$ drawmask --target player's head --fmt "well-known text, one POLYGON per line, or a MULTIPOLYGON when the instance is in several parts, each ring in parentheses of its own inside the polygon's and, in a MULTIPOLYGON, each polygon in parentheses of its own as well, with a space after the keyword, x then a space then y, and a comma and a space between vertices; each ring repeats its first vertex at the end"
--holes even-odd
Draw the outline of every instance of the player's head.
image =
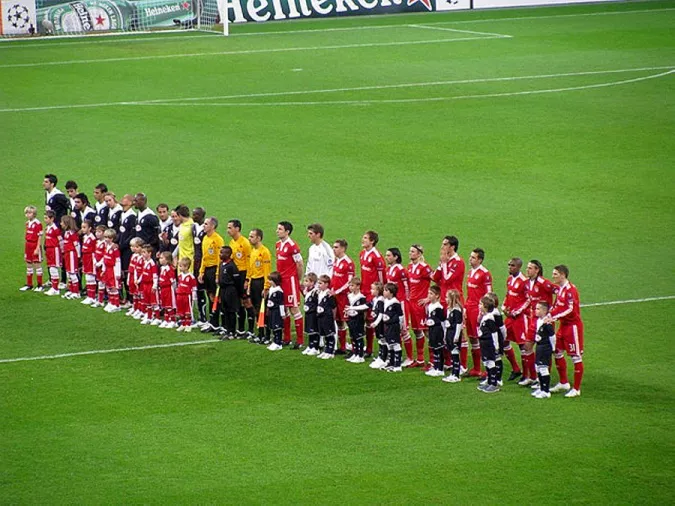
POLYGON ((275 271, 272 271, 268 276, 269 281, 272 286, 279 286, 281 283, 281 276, 279 272, 275 271))
POLYGON ((485 314, 492 312, 495 308, 496 307, 493 298, 488 295, 484 295, 480 300, 480 304, 482 312, 485 314))
POLYGON ((117 205, 117 198, 114 192, 107 192, 104 197, 104 200, 109 209, 114 209, 117 205))
POLYGON ((440 299, 441 293, 440 288, 434 285, 429 287, 428 293, 428 297, 432 302, 436 302, 440 299))
POLYGON ((74 180, 70 180, 66 182, 65 187, 67 193, 70 198, 75 198, 75 197, 78 193, 78 185, 74 180))
POLYGON ((535 312, 536 316, 540 318, 544 317, 548 314, 550 307, 548 303, 544 301, 539 301, 536 305, 535 312))
POLYGON ((226 261, 230 259, 232 255, 232 249, 231 247, 226 245, 226 246, 221 247, 220 252, 220 258, 222 261, 226 261))
POLYGON ((459 242, 457 237, 453 235, 448 235, 443 238, 442 245, 442 247, 450 249, 455 252, 457 251, 459 246, 459 242))
POLYGON ((396 297, 398 290, 398 286, 394 283, 386 283, 384 286, 383 293, 386 299, 387 298, 391 298, 396 297))
POLYGON ((292 234, 293 230, 293 225, 288 221, 282 221, 278 223, 276 231, 277 237, 282 240, 285 239, 292 234))
POLYGON ((333 246, 333 250, 336 256, 336 257, 341 258, 345 254, 348 247, 348 242, 344 239, 338 239, 334 241, 333 246))
POLYGON ((371 288, 371 294, 373 297, 377 297, 383 295, 384 287, 383 283, 382 283, 378 281, 372 283, 371 288))
POLYGON ((140 192, 134 195, 133 204, 136 209, 141 210, 141 211, 146 209, 147 207, 147 197, 144 193, 140 192))
POLYGON ((368 230, 363 234, 361 242, 363 249, 369 249, 376 246, 379 241, 379 237, 378 233, 372 230, 368 230))
POLYGON ((89 201, 87 195, 83 193, 78 193, 73 197, 72 197, 74 202, 75 208, 78 210, 82 210, 89 206, 89 201))
POLYGON ((231 237, 238 238, 241 232, 242 224, 239 219, 232 219, 228 221, 227 230, 227 234, 231 237))
POLYGON ((110 228, 107 228, 104 233, 103 236, 108 242, 112 242, 116 240, 117 236, 117 234, 115 230, 110 228))
POLYGON ((319 287, 321 290, 325 290, 329 287, 330 283, 330 276, 326 275, 327 274, 323 274, 318 277, 318 283, 319 287))
POLYGON ((75 220, 72 216, 68 215, 65 215, 61 217, 60 222, 61 228, 65 231, 77 231, 78 229, 77 224, 75 220))
POLYGON ((355 276, 348 282, 349 290, 353 293, 358 293, 360 290, 361 283, 361 279, 360 278, 355 276))
POLYGON ((553 281, 557 284, 561 285, 568 279, 569 275, 569 269, 565 264, 561 264, 554 267, 552 275, 553 281))
POLYGON ((182 257, 178 262, 179 267, 182 273, 183 272, 189 272, 189 271, 191 267, 191 259, 187 257, 182 257))
POLYGON ((249 242, 254 246, 256 246, 262 242, 263 238, 263 232, 262 230, 258 228, 253 228, 249 233, 249 242))
POLYGON ((51 210, 46 210, 44 216, 44 220, 45 218, 46 223, 50 224, 54 223, 55 218, 56 216, 55 212, 51 210))
POLYGON ((508 266, 509 274, 514 275, 515 275, 520 272, 521 268, 522 268, 523 262, 521 258, 517 257, 512 257, 508 263, 508 266))
POLYGON ((94 189, 93 193, 94 197, 97 202, 102 203, 104 200, 105 194, 108 193, 108 189, 107 185, 103 183, 100 183, 94 187, 94 189))
POLYGON ((149 244, 145 244, 140 248, 142 254, 145 259, 151 259, 153 255, 153 249, 151 245, 149 244))
POLYGON ((189 218, 190 218, 190 210, 188 206, 184 204, 179 204, 174 210, 177 215, 181 218, 181 221, 183 221, 189 218))
POLYGON ((161 265, 167 265, 171 264, 173 260, 172 253, 169 251, 164 251, 160 253, 160 257, 159 257, 161 265))
POLYGON ((168 219, 169 215, 169 208, 168 204, 164 203, 160 203, 160 204, 156 206, 156 209, 158 217, 161 221, 165 221, 168 219))
POLYGON ((318 278, 316 274, 312 272, 310 272, 305 275, 303 279, 303 283, 306 288, 310 288, 314 286, 317 282, 318 278))
POLYGON ((124 211, 126 211, 130 209, 133 205, 134 201, 134 196, 130 194, 125 194, 120 201, 120 205, 121 205, 124 211))
POLYGON ((107 228, 106 226, 101 224, 96 226, 94 232, 97 239, 104 239, 104 234, 107 228))
POLYGON ((424 249, 422 245, 415 243, 417 244, 412 244, 409 250, 409 259, 414 262, 420 262, 418 261, 424 262, 424 249))
POLYGON ((203 224, 205 219, 206 213, 205 209, 202 207, 195 207, 192 211, 192 218, 194 222, 199 224, 203 224))
POLYGON ((320 243, 323 238, 324 234, 324 227, 318 223, 314 223, 307 226, 307 234, 310 241, 316 244, 320 243))
POLYGON ((143 245, 144 247, 144 240, 139 237, 135 237, 131 239, 130 244, 131 250, 137 254, 140 250, 143 245))
POLYGON ((58 179, 56 175, 52 174, 45 174, 43 181, 43 187, 46 191, 50 191, 57 185, 58 181, 58 179))
POLYGON ((30 220, 31 220, 35 218, 37 214, 37 210, 36 206, 30 205, 29 205, 24 208, 24 215, 30 220))
POLYGON ((402 262, 402 256, 399 248, 393 247, 395 248, 388 248, 385 254, 385 259, 388 265, 399 264, 402 262))
POLYGON ((470 264, 472 268, 476 268, 482 264, 485 256, 485 251, 481 248, 475 248, 471 253, 469 258, 470 264))
POLYGON ((485 296, 490 298, 493 302, 495 307, 498 307, 499 305, 499 299, 498 295, 494 292, 487 292, 485 296))
POLYGON ((84 220, 82 221, 81 230, 82 234, 85 235, 89 234, 92 230, 93 226, 93 222, 90 220, 84 220))
POLYGON ((447 304, 449 308, 457 307, 461 307, 461 298, 459 290, 452 289, 447 292, 446 297, 447 304))
POLYGON ((529 261, 526 269, 527 277, 531 279, 534 279, 543 274, 543 266, 539 260, 534 259, 529 261))

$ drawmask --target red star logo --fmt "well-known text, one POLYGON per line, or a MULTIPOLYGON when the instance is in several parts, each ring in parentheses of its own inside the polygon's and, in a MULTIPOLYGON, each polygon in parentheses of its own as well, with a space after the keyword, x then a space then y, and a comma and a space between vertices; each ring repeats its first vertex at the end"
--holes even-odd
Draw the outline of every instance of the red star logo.
POLYGON ((103 25, 105 20, 100 14, 96 19, 96 25, 103 25))
POLYGON ((184 2, 183 1, 182 6, 185 10, 188 10, 190 6, 190 3, 188 2, 184 2))
POLYGON ((429 0, 407 0, 407 6, 410 6, 414 4, 419 1, 420 2, 428 9, 426 10, 432 11, 431 1, 429 0))

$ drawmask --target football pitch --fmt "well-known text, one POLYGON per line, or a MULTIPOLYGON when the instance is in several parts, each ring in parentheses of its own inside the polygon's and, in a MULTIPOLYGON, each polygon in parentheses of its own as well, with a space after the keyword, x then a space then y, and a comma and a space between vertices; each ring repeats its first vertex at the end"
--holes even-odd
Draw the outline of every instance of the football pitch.
POLYGON ((672 367, 675 301, 675 177, 675 1, 660 1, 427 14, 358 17, 232 26, 230 37, 196 33, 0 43, 0 122, 5 216, 0 227, 0 504, 130 503, 343 504, 666 504, 675 501, 675 374, 672 367), (71 178, 92 198, 93 187, 103 181, 118 195, 144 191, 153 209, 158 203, 201 205, 221 220, 241 218, 245 230, 259 226, 272 249, 276 222, 289 219, 296 227, 293 236, 307 254, 306 224, 322 222, 328 241, 346 237, 351 258, 358 258, 360 236, 369 228, 380 232, 380 249, 424 244, 428 264, 436 266, 442 236, 456 234, 465 260, 474 247, 483 247, 500 298, 504 295, 509 258, 540 259, 548 276, 554 264, 565 263, 585 305, 585 374, 581 398, 534 400, 526 389, 509 383, 491 397, 478 392, 475 378, 451 385, 412 369, 392 375, 340 360, 320 361, 286 349, 276 354, 244 341, 217 342, 197 333, 183 335, 63 300, 17 290, 24 282, 23 245, 24 205, 44 205, 43 174, 57 173, 60 189, 71 178))

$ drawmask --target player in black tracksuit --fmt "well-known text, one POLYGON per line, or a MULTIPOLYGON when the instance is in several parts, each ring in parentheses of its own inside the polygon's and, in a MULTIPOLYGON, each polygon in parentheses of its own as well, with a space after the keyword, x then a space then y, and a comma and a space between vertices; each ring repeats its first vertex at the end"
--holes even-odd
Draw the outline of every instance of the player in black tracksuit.
POLYGON ((443 323, 445 320, 445 311, 439 301, 440 297, 440 290, 436 285, 429 288, 428 298, 430 302, 426 309, 426 324, 428 328, 429 344, 430 350, 433 350, 433 369, 428 371, 426 375, 434 377, 444 375, 444 358, 443 354, 444 342, 444 334, 443 323))
POLYGON ((282 343, 283 321, 286 316, 284 302, 284 295, 281 286, 281 275, 276 271, 269 274, 270 287, 267 300, 266 324, 269 332, 273 338, 273 342, 269 345, 268 349, 276 351, 282 349, 282 343))
POLYGON ((236 316, 240 306, 241 294, 241 284, 239 281, 240 274, 231 258, 232 250, 228 245, 221 248, 220 255, 221 262, 218 271, 219 299, 219 309, 224 329, 220 334, 222 340, 233 339, 235 335, 236 325, 236 316))
POLYGON ((478 389, 486 393, 493 393, 499 391, 497 373, 498 375, 497 358, 499 354, 500 340, 500 332, 499 327, 495 319, 494 311, 495 307, 494 300, 489 296, 485 296, 481 298, 480 304, 482 316, 480 323, 479 334, 479 338, 481 353, 487 372, 487 385, 479 385, 478 389))
POLYGON ((361 280, 358 278, 353 278, 349 284, 349 291, 348 298, 349 304, 345 309, 348 327, 352 344, 352 356, 346 360, 355 363, 364 363, 364 343, 365 335, 366 313, 369 308, 366 298, 360 291, 361 280))
POLYGON ((544 317, 548 314, 549 308, 547 302, 539 302, 536 307, 537 323, 537 330, 535 336, 536 347, 535 356, 537 372, 540 386, 539 391, 543 392, 543 395, 536 390, 532 395, 540 398, 545 397, 549 397, 551 356, 555 347, 555 330, 552 323, 545 323, 544 317))
POLYGON ((389 372, 401 372, 402 353, 401 342, 401 322, 404 316, 401 304, 396 297, 398 287, 393 283, 387 283, 384 287, 384 314, 383 318, 385 326, 384 335, 388 349, 389 361, 386 370, 389 372))
POLYGON ((319 290, 316 286, 317 276, 313 273, 308 273, 303 280, 304 288, 304 310, 305 314, 304 331, 307 335, 308 347, 301 353, 305 355, 319 355, 320 342, 317 311, 318 303, 318 296, 319 290))
POLYGON ((316 357, 326 359, 330 359, 334 358, 335 348, 335 319, 334 315, 336 307, 336 302, 335 298, 330 292, 330 278, 326 275, 320 275, 318 282, 319 293, 318 298, 317 314, 319 333, 320 337, 323 338, 325 346, 323 353, 316 357))

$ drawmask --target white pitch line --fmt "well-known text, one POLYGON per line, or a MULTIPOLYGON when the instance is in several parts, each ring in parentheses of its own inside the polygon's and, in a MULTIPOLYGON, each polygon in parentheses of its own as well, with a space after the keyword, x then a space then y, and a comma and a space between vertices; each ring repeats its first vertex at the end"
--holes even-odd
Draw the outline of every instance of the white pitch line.
POLYGON ((157 103, 164 105, 173 102, 219 100, 245 98, 253 98, 331 93, 355 91, 366 91, 405 88, 437 86, 448 85, 514 81, 523 80, 569 77, 661 70, 670 70, 675 69, 675 65, 661 66, 605 70, 572 72, 552 74, 469 79, 381 85, 292 91, 212 96, 202 97, 192 97, 113 102, 88 104, 69 104, 63 105, 0 109, 0 113, 5 112, 29 112, 63 109, 72 109, 153 104, 157 103))
MULTIPOLYGON (((33 361, 48 360, 81 356, 146 350, 175 347, 206 344, 219 342, 218 339, 203 340, 186 342, 180 342, 142 346, 108 349, 96 350, 29 357, 24 357, 4 359, 0 359, 0 363, 9 363, 33 361)), ((623 304, 644 303, 649 302, 675 299, 675 294, 669 296, 653 297, 638 299, 620 300, 586 304, 580 304, 582 308, 596 307, 623 304)))
POLYGON ((0 65, 0 68, 20 68, 84 64, 153 60, 160 59, 197 57, 243 55, 253 54, 276 53, 304 51, 313 51, 381 47, 433 44, 465 41, 498 39, 503 37, 485 36, 487 37, 470 37, 414 41, 407 41, 372 43, 351 44, 320 46, 292 47, 288 48, 274 48, 243 50, 174 54, 108 58, 96 59, 66 60, 46 62, 7 64, 0 65))
POLYGON ((432 97, 401 99, 342 100, 326 101, 282 102, 247 102, 243 103, 231 102, 220 103, 172 102, 150 102, 131 104, 142 106, 176 106, 187 107, 191 106, 216 107, 264 107, 342 105, 366 105, 377 104, 437 102, 456 100, 489 98, 557 93, 609 87, 649 80, 675 73, 675 69, 662 73, 626 80, 588 85, 560 88, 484 94, 463 95, 444 97, 432 97))
MULTIPOLYGON (((151 36, 139 38, 113 38, 101 40, 80 40, 57 42, 44 42, 39 39, 31 40, 22 40, 0 39, 0 49, 18 49, 47 46, 51 47, 88 44, 102 44, 136 42, 168 41, 172 40, 213 37, 220 37, 221 34, 213 34, 193 35, 151 36)), ((587 13, 565 14, 495 18, 486 18, 424 23, 423 26, 435 24, 465 24, 489 22, 516 21, 534 19, 548 19, 593 16, 632 14, 673 11, 675 8, 663 8, 659 9, 642 9, 619 11, 607 11, 587 13)), ((319 29, 297 30, 283 30, 235 33, 230 32, 229 37, 244 37, 248 36, 298 34, 361 30, 401 27, 406 25, 394 24, 387 25, 371 25, 352 27, 340 27, 319 29)), ((333 22, 340 18, 313 19, 313 21, 328 21, 333 22)), ((287 20, 283 23, 303 23, 307 20, 287 20)), ((242 26, 248 26, 242 23, 233 27, 242 26)))
POLYGON ((504 34, 485 32, 462 30, 442 27, 435 24, 409 24, 408 27, 415 28, 427 29, 432 30, 454 32, 489 36, 501 38, 513 38, 513 36, 504 34))

